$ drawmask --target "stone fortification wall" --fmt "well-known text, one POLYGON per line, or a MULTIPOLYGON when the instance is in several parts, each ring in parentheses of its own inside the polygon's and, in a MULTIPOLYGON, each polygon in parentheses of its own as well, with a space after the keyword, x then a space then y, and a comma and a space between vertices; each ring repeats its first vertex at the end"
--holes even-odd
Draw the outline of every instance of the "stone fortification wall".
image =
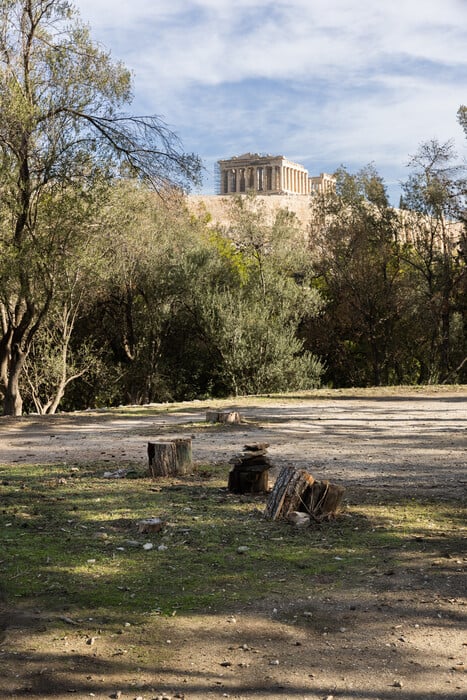
MULTIPOLYGON (((286 209, 294 213, 305 231, 310 221, 310 196, 306 195, 256 195, 256 199, 260 201, 265 213, 268 223, 273 221, 279 209, 286 209)), ((189 195, 187 198, 188 209, 194 214, 201 217, 208 214, 213 225, 229 226, 230 222, 230 214, 233 204, 231 196, 207 195, 189 195)))
MULTIPOLYGON (((313 195, 270 195, 255 195, 255 199, 259 202, 265 213, 266 223, 272 223, 279 209, 286 209, 295 214, 305 234, 309 232, 309 226, 312 221, 312 211, 310 206, 313 195)), ((231 213, 234 202, 232 196, 206 195, 189 195, 187 199, 187 204, 190 211, 197 216, 202 217, 209 215, 209 220, 212 225, 228 226, 231 222, 231 213)), ((421 221, 419 216, 413 213, 396 209, 395 211, 400 220, 399 233, 399 242, 415 243, 420 234, 421 221)), ((450 221, 446 223, 447 239, 454 255, 461 239, 463 228, 462 223, 450 221)), ((444 245, 438 232, 435 244, 441 249, 444 245)), ((426 221, 427 231, 430 227, 428 217, 426 221)))

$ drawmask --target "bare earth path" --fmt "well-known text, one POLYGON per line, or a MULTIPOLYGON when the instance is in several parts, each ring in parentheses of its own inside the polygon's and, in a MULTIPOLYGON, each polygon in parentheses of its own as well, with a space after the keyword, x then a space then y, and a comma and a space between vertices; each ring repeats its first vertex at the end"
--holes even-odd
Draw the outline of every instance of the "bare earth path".
MULTIPOLYGON (((247 442, 267 442, 276 471, 285 463, 308 468, 316 477, 345 485, 349 503, 356 499, 370 502, 384 493, 410 498, 421 496, 459 503, 459 530, 445 535, 458 543, 455 554, 444 560, 434 544, 429 566, 409 562, 397 572, 369 572, 365 597, 354 598, 351 591, 329 589, 320 600, 310 600, 306 593, 292 606, 282 606, 280 597, 245 609, 232 609, 229 615, 166 620, 166 635, 172 646, 166 665, 151 678, 133 668, 112 679, 115 688, 132 674, 135 692, 122 694, 122 698, 184 697, 188 700, 225 697, 264 700, 268 698, 367 700, 445 700, 466 698, 467 636, 466 628, 465 525, 461 519, 467 484, 467 387, 443 389, 318 392, 309 397, 232 400, 210 404, 214 407, 238 409, 244 419, 242 425, 219 429, 205 424, 206 403, 198 402, 142 409, 11 419, 0 419, 0 464, 23 463, 105 463, 109 470, 132 464, 146 465, 146 442, 164 436, 193 436, 193 458, 199 464, 227 462, 247 442), (136 690, 146 683, 158 688, 152 694, 136 690), (314 620, 312 627, 297 623, 304 615, 314 620)), ((66 698, 71 694, 45 691, 43 697, 66 698)), ((14 645, 22 630, 10 630, 9 641, 14 645)), ((93 697, 109 697, 108 691, 93 697)))

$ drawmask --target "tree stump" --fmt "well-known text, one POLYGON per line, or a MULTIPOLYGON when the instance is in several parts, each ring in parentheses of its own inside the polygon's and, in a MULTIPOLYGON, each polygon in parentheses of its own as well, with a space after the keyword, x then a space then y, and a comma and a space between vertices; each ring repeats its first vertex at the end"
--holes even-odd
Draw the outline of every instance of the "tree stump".
POLYGON ((164 529, 168 522, 157 517, 151 518, 142 520, 137 522, 138 530, 138 534, 155 533, 159 532, 164 529))
POLYGON ((268 471, 272 466, 268 457, 266 456, 268 444, 266 443, 245 445, 242 453, 230 461, 234 465, 229 473, 228 484, 228 490, 234 493, 244 494, 245 493, 260 493, 267 492, 268 488, 268 471))
POLYGON ((233 424, 237 424, 241 423, 241 417, 239 413, 235 411, 212 411, 210 410, 206 412, 206 422, 216 423, 233 424))
POLYGON ((169 441, 161 442, 148 442, 148 450, 149 472, 151 477, 179 475, 185 474, 192 468, 192 453, 191 438, 179 438, 169 441))
POLYGON ((294 511, 308 513, 314 520, 318 521, 334 516, 340 508, 344 492, 342 487, 331 484, 327 481, 316 481, 313 476, 305 470, 298 470, 289 466, 282 469, 272 490, 265 509, 265 517, 273 520, 281 518, 287 518, 290 513, 294 511))

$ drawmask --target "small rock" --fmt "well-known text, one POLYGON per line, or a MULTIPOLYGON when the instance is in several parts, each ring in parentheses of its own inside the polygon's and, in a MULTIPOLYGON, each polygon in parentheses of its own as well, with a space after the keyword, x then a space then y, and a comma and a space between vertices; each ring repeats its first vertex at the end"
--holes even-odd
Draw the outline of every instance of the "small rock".
POLYGON ((395 680, 392 685, 397 688, 402 688, 403 686, 403 685, 402 681, 398 680, 395 680))
POLYGON ((250 550, 248 546, 239 546, 237 549, 237 553, 239 554, 243 554, 250 550))
POLYGON ((228 661, 224 661, 220 663, 220 666, 224 667, 228 667, 232 666, 232 663, 228 661))
POLYGON ((269 665, 274 666, 278 666, 280 662, 279 661, 278 659, 274 659, 269 662, 269 665))
POLYGON ((87 639, 86 642, 87 645, 94 645, 96 641, 97 638, 95 637, 91 637, 87 639))
POLYGON ((152 550, 154 546, 153 544, 148 542, 143 545, 143 549, 146 551, 152 550))
POLYGON ((66 616, 61 616, 59 619, 68 624, 73 625, 78 625, 78 623, 66 616))
POLYGON ((125 469, 119 469, 117 470, 112 472, 108 471, 104 472, 103 477, 103 478, 112 479, 121 479, 126 477, 129 470, 125 469))
POLYGON ((310 516, 309 514, 297 511, 293 511, 288 514, 288 519, 294 526, 299 527, 305 527, 310 525, 310 516))
POLYGON ((157 551, 163 552, 161 551, 165 551, 169 548, 164 544, 160 544, 157 549, 159 550, 157 551))
POLYGON ((118 690, 111 694, 109 697, 114 700, 118 700, 122 695, 122 691, 120 690, 118 690))

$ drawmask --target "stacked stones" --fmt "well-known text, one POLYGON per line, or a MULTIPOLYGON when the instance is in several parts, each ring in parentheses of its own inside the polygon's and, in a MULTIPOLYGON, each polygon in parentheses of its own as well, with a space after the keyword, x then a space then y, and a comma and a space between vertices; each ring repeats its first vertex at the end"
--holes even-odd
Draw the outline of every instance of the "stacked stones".
POLYGON ((228 486, 228 490, 234 493, 262 493, 268 491, 268 471, 272 466, 272 464, 267 456, 268 443, 257 443, 245 445, 241 454, 229 461, 233 466, 229 473, 228 486))

